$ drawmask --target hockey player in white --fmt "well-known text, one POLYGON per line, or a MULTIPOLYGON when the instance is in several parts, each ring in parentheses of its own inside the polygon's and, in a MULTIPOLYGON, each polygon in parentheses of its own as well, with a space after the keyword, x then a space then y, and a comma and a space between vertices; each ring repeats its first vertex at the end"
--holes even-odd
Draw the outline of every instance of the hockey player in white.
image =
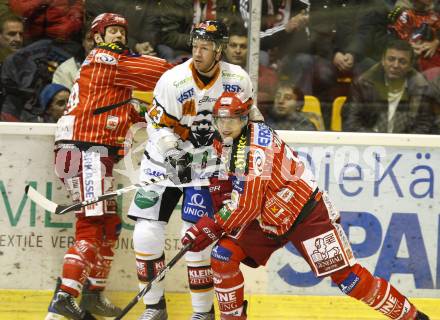
MULTIPOLYGON (((234 92, 241 92, 251 98, 253 94, 252 84, 248 75, 241 67, 221 61, 222 52, 228 42, 228 34, 226 26, 218 21, 204 21, 191 30, 192 58, 164 73, 155 87, 153 105, 149 113, 151 121, 148 126, 148 141, 141 165, 140 180, 166 174, 167 168, 172 168, 182 183, 186 182, 183 192, 171 182, 165 185, 153 185, 136 193, 127 215, 136 220, 133 236, 137 267, 137 272, 141 289, 164 265, 165 228, 174 209, 183 193, 182 210, 182 233, 202 216, 212 214, 209 193, 205 186, 201 189, 190 168, 192 160, 205 151, 210 154, 215 130, 212 125, 212 112, 214 104, 223 91, 234 92)), ((210 247, 201 252, 188 252, 185 257, 188 268, 188 277, 192 300, 193 311, 192 320, 215 319, 213 304, 213 283, 210 265, 210 247)), ((164 282, 160 281, 144 296, 145 310, 139 319, 147 320, 163 320, 168 318, 164 296, 164 282)), ((262 120, 261 113, 253 106, 250 116, 251 120, 262 120)))

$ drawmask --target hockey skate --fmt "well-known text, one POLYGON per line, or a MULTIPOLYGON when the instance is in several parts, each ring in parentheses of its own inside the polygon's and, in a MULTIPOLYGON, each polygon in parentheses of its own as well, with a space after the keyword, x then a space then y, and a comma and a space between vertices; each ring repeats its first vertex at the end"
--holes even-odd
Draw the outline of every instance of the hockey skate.
POLYGON ((191 317, 190 320, 215 320, 215 316, 214 307, 213 305, 211 309, 209 312, 194 312, 191 317))
POLYGON ((90 290, 89 287, 89 283, 87 283, 82 290, 82 294, 80 304, 80 308, 89 312, 96 315, 106 317, 115 317, 121 313, 121 309, 111 303, 104 295, 102 291, 90 290))
POLYGON ((164 297, 162 297, 158 303, 153 305, 147 305, 145 310, 142 314, 138 319, 139 320, 167 320, 168 316, 166 308, 166 302, 164 297))
POLYGON ((45 318, 45 320, 57 320, 65 318, 75 320, 98 320, 88 312, 81 309, 78 305, 74 297, 68 293, 61 290, 60 288, 61 282, 61 278, 58 278, 56 288, 54 294, 48 309, 49 312, 45 318))

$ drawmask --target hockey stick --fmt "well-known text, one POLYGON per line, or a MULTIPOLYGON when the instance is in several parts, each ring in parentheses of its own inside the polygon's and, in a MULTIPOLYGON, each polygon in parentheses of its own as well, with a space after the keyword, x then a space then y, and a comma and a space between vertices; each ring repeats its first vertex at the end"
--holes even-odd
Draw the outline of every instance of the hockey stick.
POLYGON ((132 98, 127 99, 117 103, 106 106, 100 107, 93 111, 93 115, 98 115, 103 113, 117 108, 131 102, 142 104, 142 103, 147 104, 147 102, 140 99, 131 97, 132 98))
POLYGON ((173 266, 177 263, 192 246, 192 241, 182 248, 168 264, 162 269, 159 272, 148 284, 148 285, 141 290, 129 303, 114 320, 119 320, 123 318, 137 303, 152 287, 153 284, 162 280, 166 273, 168 273, 173 266))
POLYGON ((128 192, 153 184, 155 184, 168 178, 168 176, 164 176, 154 177, 148 180, 143 181, 139 183, 135 184, 101 195, 91 199, 69 205, 60 205, 48 199, 43 195, 36 190, 30 185, 25 186, 25 192, 28 197, 33 201, 48 211, 57 214, 64 214, 71 211, 80 209, 80 208, 121 195, 128 192))
POLYGON ((93 111, 93 115, 98 115, 102 113, 106 112, 119 107, 130 102, 130 101, 134 99, 130 98, 126 100, 124 100, 122 101, 111 105, 100 107, 93 111))

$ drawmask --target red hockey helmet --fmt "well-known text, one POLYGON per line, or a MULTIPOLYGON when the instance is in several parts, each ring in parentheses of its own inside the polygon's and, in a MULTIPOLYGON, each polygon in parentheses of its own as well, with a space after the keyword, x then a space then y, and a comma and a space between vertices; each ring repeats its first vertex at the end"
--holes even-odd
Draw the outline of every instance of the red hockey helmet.
POLYGON ((121 26, 125 28, 126 32, 128 31, 128 22, 125 17, 121 15, 113 13, 102 13, 97 16, 93 21, 91 25, 91 30, 92 34, 98 33, 104 36, 106 27, 111 26, 121 26))
POLYGON ((213 111, 213 117, 218 118, 230 118, 246 116, 249 114, 253 102, 251 97, 243 97, 243 93, 239 93, 227 92, 225 90, 215 103, 213 111))

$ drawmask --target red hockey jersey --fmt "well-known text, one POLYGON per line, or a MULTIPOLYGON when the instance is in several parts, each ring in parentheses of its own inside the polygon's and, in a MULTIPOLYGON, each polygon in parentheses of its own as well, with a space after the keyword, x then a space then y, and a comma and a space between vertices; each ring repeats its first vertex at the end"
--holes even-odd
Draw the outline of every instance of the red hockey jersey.
POLYGON ((227 153, 217 140, 215 144, 217 152, 222 155, 224 161, 228 162, 228 171, 233 177, 233 188, 230 201, 215 214, 215 220, 228 233, 237 234, 252 220, 257 219, 265 232, 276 235, 283 235, 288 231, 317 187, 317 183, 311 171, 305 168, 292 149, 283 142, 274 131, 264 124, 251 122, 244 133, 234 141, 232 149, 227 153))
POLYGON ((127 131, 134 122, 145 121, 139 115, 132 105, 128 103, 122 106, 94 116, 93 111, 101 107, 119 103, 130 98, 134 89, 146 91, 151 91, 162 74, 172 66, 162 59, 149 56, 135 55, 115 44, 99 44, 87 57, 82 66, 78 77, 71 91, 66 113, 59 119, 56 135, 56 142, 70 143, 87 142, 85 143, 119 147, 123 147, 127 131))

